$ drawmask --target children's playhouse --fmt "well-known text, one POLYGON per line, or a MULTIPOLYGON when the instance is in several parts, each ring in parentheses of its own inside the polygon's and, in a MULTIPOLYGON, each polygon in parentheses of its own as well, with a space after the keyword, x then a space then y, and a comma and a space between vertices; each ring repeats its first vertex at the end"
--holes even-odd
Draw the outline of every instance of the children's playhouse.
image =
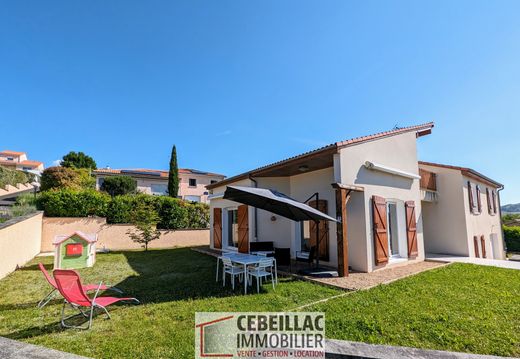
POLYGON ((54 269, 74 269, 87 267, 91 267, 95 264, 96 248, 97 234, 89 234, 77 231, 69 235, 60 235, 55 237, 53 243, 55 247, 54 264, 54 269))

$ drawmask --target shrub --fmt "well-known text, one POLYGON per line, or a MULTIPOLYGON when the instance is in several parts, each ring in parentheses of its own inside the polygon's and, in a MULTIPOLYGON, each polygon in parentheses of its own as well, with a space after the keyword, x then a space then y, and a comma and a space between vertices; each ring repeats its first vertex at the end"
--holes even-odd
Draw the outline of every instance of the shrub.
POLYGON ((136 227, 127 231, 127 233, 133 241, 142 245, 147 252, 149 242, 160 238, 160 233, 157 227, 159 221, 159 217, 153 205, 144 201, 139 201, 131 212, 131 222, 136 227))
POLYGON ((505 226, 503 227, 504 231, 505 240, 508 252, 520 252, 520 227, 511 227, 505 226))
POLYGON ((101 190, 106 192, 112 196, 117 196, 134 193, 136 192, 137 186, 136 181, 132 178, 128 176, 113 176, 104 178, 101 190))
POLYGON ((20 183, 24 184, 32 182, 34 176, 28 173, 0 166, 0 188, 4 188, 5 186, 10 185, 14 186, 20 183))
POLYGON ((57 167, 49 167, 43 171, 41 179, 41 190, 46 191, 52 189, 64 189, 66 188, 79 190, 80 189, 94 189, 95 185, 95 179, 90 175, 89 170, 83 169, 77 169, 55 166, 57 167))
POLYGON ((164 196, 156 197, 158 200, 157 208, 160 219, 160 221, 158 224, 158 228, 162 229, 166 229, 173 230, 178 229, 189 228, 189 220, 188 218, 189 212, 188 208, 190 204, 180 199, 164 196))
POLYGON ((113 197, 110 202, 107 213, 107 223, 116 224, 131 223, 131 213, 133 208, 139 203, 145 203, 150 204, 156 212, 156 207, 157 197, 149 195, 143 194, 138 194, 136 195, 124 195, 113 197))
POLYGON ((192 203, 187 206, 188 214, 187 216, 188 220, 188 224, 187 228, 200 229, 209 228, 210 219, 210 215, 209 206, 203 203, 192 203))
POLYGON ((37 199, 37 208, 45 211, 45 215, 51 217, 85 217, 94 215, 103 217, 106 216, 110 201, 110 196, 106 194, 92 190, 84 190, 63 189, 41 192, 37 199))

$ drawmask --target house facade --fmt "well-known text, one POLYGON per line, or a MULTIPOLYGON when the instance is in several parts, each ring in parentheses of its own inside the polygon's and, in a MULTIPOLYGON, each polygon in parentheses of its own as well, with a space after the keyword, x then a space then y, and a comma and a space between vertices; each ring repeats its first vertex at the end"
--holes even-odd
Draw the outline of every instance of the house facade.
POLYGON ((312 246, 319 253, 320 263, 337 268, 340 276, 348 275, 349 268, 356 271, 369 272, 391 266, 407 264, 425 260, 425 241, 423 204, 433 193, 426 195, 425 184, 419 173, 419 162, 417 156, 417 140, 432 132, 433 122, 339 142, 247 172, 207 186, 210 191, 211 223, 211 248, 243 251, 247 251, 250 241, 273 241, 277 248, 290 248, 292 257, 296 256, 296 251, 308 251, 312 246), (318 242, 312 223, 292 221, 265 211, 223 199, 227 185, 247 186, 273 189, 302 202, 318 192, 319 199, 307 203, 339 221, 337 222, 320 221, 320 238, 318 242))
MULTIPOLYGON (((96 177, 96 188, 99 190, 105 178, 111 176, 122 175, 132 177, 136 182, 138 191, 142 193, 157 195, 166 195, 168 186, 168 171, 148 169, 107 169, 98 169, 93 171, 96 177)), ((224 180, 225 176, 218 174, 190 169, 179 169, 179 198, 190 201, 208 203, 208 191, 205 186, 224 180)))
POLYGON ((5 150, 0 152, 0 165, 14 169, 24 171, 34 171, 40 173, 44 170, 44 166, 42 162, 39 161, 29 160, 25 152, 18 152, 9 150, 5 150))
POLYGON ((437 193, 423 203, 424 230, 426 251, 430 253, 445 254, 495 259, 505 259, 505 249, 501 224, 499 192, 504 186, 472 169, 428 162, 419 162, 419 167, 423 174, 424 178, 436 178, 430 183, 435 183, 436 187, 432 189, 437 193))

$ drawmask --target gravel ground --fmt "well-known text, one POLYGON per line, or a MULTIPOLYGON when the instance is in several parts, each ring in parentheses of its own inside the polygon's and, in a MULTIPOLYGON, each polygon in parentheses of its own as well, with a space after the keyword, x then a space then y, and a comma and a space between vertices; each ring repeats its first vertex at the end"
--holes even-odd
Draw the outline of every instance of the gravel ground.
POLYGON ((369 273, 350 273, 348 277, 326 278, 307 278, 313 280, 346 289, 353 290, 367 289, 378 285, 387 283, 412 275, 425 271, 447 265, 444 263, 424 261, 395 267, 382 269, 369 273))

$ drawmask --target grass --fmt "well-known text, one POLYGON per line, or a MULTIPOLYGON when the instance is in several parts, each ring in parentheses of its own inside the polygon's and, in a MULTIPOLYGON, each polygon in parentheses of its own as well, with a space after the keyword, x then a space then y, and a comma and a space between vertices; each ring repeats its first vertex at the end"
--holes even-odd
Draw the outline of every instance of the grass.
POLYGON ((326 313, 326 334, 328 338, 343 339, 378 344, 385 344, 506 356, 520 356, 520 271, 508 269, 480 266, 469 264, 453 264, 446 267, 426 272, 389 284, 328 301, 305 309, 309 311, 322 311, 326 313))
MULTIPOLYGON (((102 279, 123 289, 128 294, 138 297, 144 304, 138 306, 126 305, 111 307, 112 320, 105 320, 100 316, 96 318, 91 331, 61 330, 58 323, 61 302, 56 300, 42 310, 38 310, 35 305, 49 290, 35 264, 41 261, 51 267, 52 258, 38 258, 25 267, 0 281, 0 335, 86 356, 100 358, 193 358, 194 312, 202 311, 285 311, 342 293, 337 290, 301 281, 284 278, 274 292, 269 285, 264 285, 261 293, 244 296, 238 288, 235 292, 214 282, 215 259, 186 249, 174 249, 145 252, 122 252, 98 255, 96 266, 80 271, 85 281, 94 283, 102 279)), ((520 271, 455 263, 447 267, 422 273, 393 283, 330 300, 304 309, 326 312, 326 337, 368 342, 487 354, 520 356, 520 271)))
POLYGON ((42 345, 56 349, 96 358, 192 358, 194 354, 194 312, 202 311, 282 311, 337 294, 337 290, 287 278, 280 278, 280 282, 275 291, 268 285, 264 285, 260 294, 253 293, 245 296, 239 287, 234 293, 229 287, 223 288, 221 283, 215 283, 215 259, 186 249, 138 251, 98 254, 95 267, 79 270, 85 282, 96 283, 101 279, 124 290, 126 295, 138 297, 143 304, 138 306, 130 305, 112 306, 110 311, 112 315, 112 320, 104 320, 101 315, 94 320, 93 328, 89 331, 61 330, 59 324, 61 301, 57 299, 39 311, 35 304, 50 290, 36 264, 40 261, 52 268, 52 257, 38 257, 27 266, 0 281, 0 336, 42 345))

